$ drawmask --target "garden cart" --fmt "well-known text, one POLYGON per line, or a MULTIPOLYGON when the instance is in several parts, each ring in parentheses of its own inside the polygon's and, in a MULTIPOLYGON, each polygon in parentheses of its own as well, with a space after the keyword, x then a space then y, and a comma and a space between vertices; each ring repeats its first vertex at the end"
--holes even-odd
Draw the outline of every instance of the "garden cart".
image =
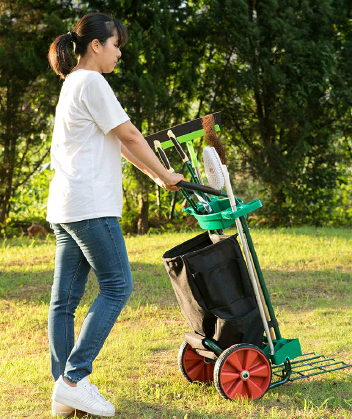
MULTIPOLYGON (((181 182, 188 203, 193 202, 185 211, 196 219, 203 232, 165 252, 163 261, 170 278, 179 306, 192 331, 186 334, 178 355, 179 370, 189 382, 214 382, 220 396, 229 399, 246 398, 255 400, 260 397, 269 389, 277 387, 287 382, 349 367, 352 365, 313 353, 302 354, 299 338, 287 339, 282 337, 247 223, 247 215, 263 207, 261 201, 257 200, 246 203, 232 194, 226 167, 222 167, 226 185, 226 194, 221 191, 221 185, 216 189, 203 185, 192 141, 205 134, 201 118, 194 120, 148 136, 147 140, 152 148, 157 151, 168 170, 173 171, 164 152, 170 148, 176 149, 189 169, 193 183, 181 182), (224 230, 235 225, 238 233, 231 236, 224 234, 224 230), (187 145, 193 166, 183 150, 182 145, 187 145)), ((213 115, 215 132, 220 130, 220 112, 213 115)), ((216 168, 208 167, 210 175, 216 173, 216 168)))

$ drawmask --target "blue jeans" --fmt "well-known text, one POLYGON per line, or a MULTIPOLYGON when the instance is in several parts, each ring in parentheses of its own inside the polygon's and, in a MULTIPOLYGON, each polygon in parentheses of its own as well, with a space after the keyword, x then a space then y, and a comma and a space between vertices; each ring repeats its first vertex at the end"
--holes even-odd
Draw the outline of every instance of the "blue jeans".
POLYGON ((119 223, 116 217, 105 217, 61 224, 51 224, 56 236, 56 249, 54 279, 51 296, 48 324, 52 372, 55 381, 62 375, 71 382, 76 383, 92 372, 92 363, 97 356, 116 320, 132 291, 133 284, 131 272, 126 249, 119 223), (76 344, 74 333, 74 325, 75 311, 84 293, 89 271, 92 267, 98 279, 100 291, 89 310, 84 320, 76 344))

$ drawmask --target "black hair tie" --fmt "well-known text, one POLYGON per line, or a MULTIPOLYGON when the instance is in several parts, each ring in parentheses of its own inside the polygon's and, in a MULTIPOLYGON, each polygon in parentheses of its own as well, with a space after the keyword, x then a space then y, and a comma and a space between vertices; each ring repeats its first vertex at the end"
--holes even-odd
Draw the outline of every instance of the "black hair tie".
POLYGON ((70 41, 74 41, 76 38, 76 33, 72 31, 70 31, 66 34, 69 35, 70 39, 70 41))

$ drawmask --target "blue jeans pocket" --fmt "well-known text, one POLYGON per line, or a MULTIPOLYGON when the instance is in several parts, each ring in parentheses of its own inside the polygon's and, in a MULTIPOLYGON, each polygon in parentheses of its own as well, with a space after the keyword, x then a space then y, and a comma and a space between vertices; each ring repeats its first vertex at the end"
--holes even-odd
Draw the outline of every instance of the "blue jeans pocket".
POLYGON ((89 229, 90 225, 89 220, 83 220, 81 221, 74 222, 68 223, 61 223, 61 225, 66 231, 70 231, 76 233, 78 233, 86 230, 89 229))

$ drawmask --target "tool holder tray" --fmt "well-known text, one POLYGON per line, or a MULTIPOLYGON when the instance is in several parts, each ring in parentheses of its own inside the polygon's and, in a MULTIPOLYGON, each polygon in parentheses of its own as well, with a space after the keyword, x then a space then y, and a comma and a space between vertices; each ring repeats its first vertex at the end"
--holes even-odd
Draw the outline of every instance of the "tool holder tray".
POLYGON ((209 202, 213 212, 208 214, 204 214, 202 203, 197 203, 197 207, 202 214, 198 214, 192 207, 189 207, 184 210, 187 214, 194 216, 197 220, 201 228, 205 230, 217 230, 227 228, 235 224, 236 218, 242 217, 255 210, 262 207, 262 204, 260 200, 254 200, 245 204, 240 198, 236 198, 236 203, 237 207, 236 211, 232 211, 229 200, 228 198, 220 199, 216 197, 209 202))

